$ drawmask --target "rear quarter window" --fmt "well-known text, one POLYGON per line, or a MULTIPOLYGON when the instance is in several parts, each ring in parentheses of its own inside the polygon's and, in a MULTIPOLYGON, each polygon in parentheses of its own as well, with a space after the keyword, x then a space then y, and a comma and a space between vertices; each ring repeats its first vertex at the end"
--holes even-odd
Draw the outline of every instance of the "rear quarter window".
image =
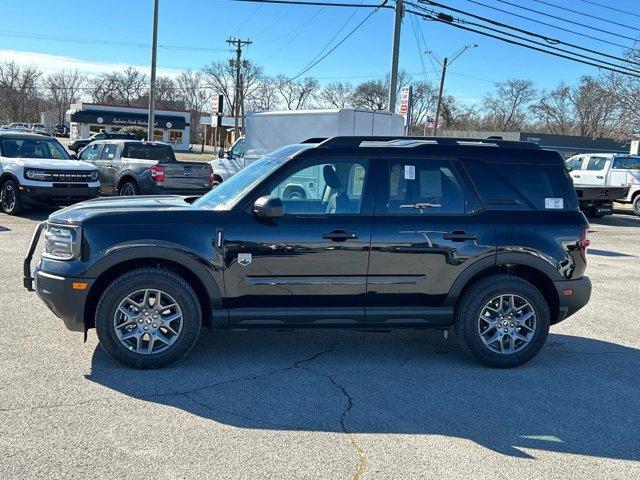
POLYGON ((567 209, 567 204, 564 185, 567 181, 563 165, 501 164, 470 160, 463 163, 487 209, 494 210, 540 210, 567 209))

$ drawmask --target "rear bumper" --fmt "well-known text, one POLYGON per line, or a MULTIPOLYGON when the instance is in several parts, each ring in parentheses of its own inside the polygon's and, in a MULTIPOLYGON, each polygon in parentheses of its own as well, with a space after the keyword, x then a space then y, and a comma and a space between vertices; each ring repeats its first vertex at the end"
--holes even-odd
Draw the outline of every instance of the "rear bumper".
POLYGON ((564 320, 572 315, 585 306, 589 302, 592 289, 591 281, 588 277, 584 276, 576 280, 558 281, 553 283, 557 291, 559 300, 559 307, 558 318, 553 322, 554 324, 564 320), (571 291, 571 295, 567 294, 571 291))
POLYGON ((205 194, 210 191, 210 188, 196 188, 192 189, 178 188, 169 188, 154 184, 152 185, 140 185, 140 193, 147 195, 169 195, 192 196, 200 196, 205 194))
POLYGON ((94 280, 92 279, 63 277, 47 273, 36 269, 35 276, 35 289, 37 294, 44 302, 47 306, 58 318, 62 319, 67 329, 73 331, 84 332, 85 328, 84 317, 85 306, 90 288, 94 280), (78 289, 78 284, 85 285, 83 289, 78 289))
POLYGON ((77 187, 73 186, 67 187, 45 187, 21 186, 20 192, 21 198, 26 204, 43 204, 56 206, 65 205, 69 205, 81 201, 97 197, 99 193, 99 187, 77 187))

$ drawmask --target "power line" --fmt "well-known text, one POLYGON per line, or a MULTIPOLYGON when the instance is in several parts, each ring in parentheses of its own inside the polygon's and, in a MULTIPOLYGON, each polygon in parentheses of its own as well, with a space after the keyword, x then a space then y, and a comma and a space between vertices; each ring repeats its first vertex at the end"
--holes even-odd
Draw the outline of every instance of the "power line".
POLYGON ((230 0, 237 2, 265 3, 278 4, 302 5, 313 6, 343 7, 360 8, 371 8, 375 9, 384 8, 395 8, 391 6, 385 6, 387 0, 383 1, 383 5, 348 3, 337 3, 329 2, 311 1, 285 0, 230 0))
POLYGON ((549 23, 523 15, 480 2, 476 0, 466 0, 471 3, 519 18, 542 25, 583 37, 614 46, 626 49, 631 47, 624 45, 573 30, 549 23))
MULTIPOLYGON (((442 8, 461 14, 477 19, 490 24, 511 30, 541 39, 548 43, 553 45, 562 44, 572 48, 584 51, 608 58, 628 63, 632 63, 640 66, 640 62, 631 61, 631 60, 592 49, 544 35, 528 30, 517 27, 488 18, 458 9, 430 0, 418 0, 419 2, 442 8)), ((473 0, 468 0, 477 3, 473 0)))
MULTIPOLYGON (((422 69, 422 71, 425 81, 428 81, 428 77, 425 66, 423 52, 422 48, 415 23, 417 22, 417 19, 411 15, 410 20, 416 41, 416 44, 418 49, 418 53, 422 69)), ((425 49, 426 51, 426 44, 425 49)))
POLYGON ((576 10, 571 9, 563 5, 562 6, 558 5, 542 0, 534 0, 535 2, 549 6, 566 11, 572 12, 582 16, 598 20, 616 25, 633 30, 640 31, 638 28, 612 20, 603 18, 576 10))
POLYGON ((258 12, 262 8, 263 4, 261 4, 257 6, 257 7, 245 20, 240 26, 235 29, 236 34, 241 31, 241 30, 246 24, 250 22, 250 21, 258 12))
POLYGON ((335 45, 321 57, 313 63, 305 68, 299 73, 286 82, 289 83, 298 78, 308 71, 310 70, 326 58, 359 29, 369 18, 379 10, 379 8, 375 8, 377 9, 371 11, 361 22, 346 35, 335 45))
MULTIPOLYGON (((571 60, 575 62, 592 66, 617 73, 640 78, 640 72, 636 73, 619 69, 604 66, 601 64, 579 59, 571 56, 553 52, 548 50, 497 35, 489 33, 473 28, 462 25, 454 22, 455 19, 449 15, 440 13, 436 15, 433 15, 417 11, 407 9, 407 12, 452 26, 456 28, 476 33, 508 43, 544 53, 561 58, 571 60)), ((418 5, 412 4, 412 6, 420 8, 418 5)))
MULTIPOLYGON (((272 58, 279 53, 294 41, 302 32, 309 23, 314 19, 323 11, 324 7, 319 7, 315 13, 311 15, 308 19, 299 26, 295 32, 295 34, 291 37, 273 53, 267 57, 261 60, 261 64, 272 58)), ((287 36, 293 32, 290 32, 283 37, 278 38, 283 38, 287 36)), ((245 1, 243 0, 233 0, 236 1, 245 1)))
POLYGON ((568 23, 576 25, 594 30, 614 36, 634 41, 637 39, 635 38, 624 35, 590 25, 585 24, 550 14, 545 12, 520 5, 511 2, 506 0, 495 0, 501 3, 505 4, 534 13, 568 23))
POLYGON ((633 16, 640 17, 640 14, 633 13, 628 11, 609 6, 610 5, 604 5, 594 1, 590 0, 580 0, 580 1, 600 7, 606 9, 633 16))

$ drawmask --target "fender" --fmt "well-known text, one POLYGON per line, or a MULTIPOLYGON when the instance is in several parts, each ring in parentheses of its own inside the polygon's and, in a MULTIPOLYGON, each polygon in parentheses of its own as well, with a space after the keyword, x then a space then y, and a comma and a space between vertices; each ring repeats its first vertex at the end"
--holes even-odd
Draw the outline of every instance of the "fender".
POLYGON ((445 300, 444 306, 449 307, 454 307, 461 293, 464 288, 473 277, 485 270, 493 268, 498 265, 512 264, 513 265, 524 265, 535 269, 543 273, 553 281, 564 280, 551 261, 536 253, 514 252, 499 252, 494 256, 486 257, 475 262, 462 272, 456 280, 450 290, 445 300))
POLYGON ((158 259, 170 261, 184 267, 197 277, 204 287, 211 305, 215 309, 223 310, 221 290, 218 285, 222 280, 221 272, 222 258, 216 258, 213 263, 180 245, 168 242, 154 240, 153 243, 138 240, 113 246, 106 251, 104 256, 90 267, 84 274, 89 278, 97 278, 110 268, 125 262, 148 259, 158 259), (221 275, 215 275, 218 271, 221 275))
POLYGON ((139 186, 141 182, 139 176, 132 171, 128 170, 118 174, 114 187, 117 189, 119 189, 121 185, 122 179, 123 177, 128 176, 132 177, 139 186))
POLYGON ((7 179, 10 179, 14 181, 19 187, 20 185, 20 181, 14 173, 14 172, 9 170, 5 170, 1 172, 0 173, 0 184, 4 182, 6 178, 7 179))

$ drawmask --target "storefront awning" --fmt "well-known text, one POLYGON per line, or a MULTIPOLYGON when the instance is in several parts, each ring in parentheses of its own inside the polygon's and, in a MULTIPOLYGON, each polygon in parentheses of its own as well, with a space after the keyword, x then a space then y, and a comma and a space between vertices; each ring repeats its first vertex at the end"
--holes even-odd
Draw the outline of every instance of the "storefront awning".
MULTIPOLYGON (((110 125, 122 127, 129 126, 138 126, 147 128, 148 124, 148 114, 136 113, 93 110, 78 110, 70 114, 70 121, 74 122, 87 124, 110 125)), ((165 129, 184 130, 187 124, 184 117, 176 115, 155 115, 155 128, 160 129, 165 129)))

